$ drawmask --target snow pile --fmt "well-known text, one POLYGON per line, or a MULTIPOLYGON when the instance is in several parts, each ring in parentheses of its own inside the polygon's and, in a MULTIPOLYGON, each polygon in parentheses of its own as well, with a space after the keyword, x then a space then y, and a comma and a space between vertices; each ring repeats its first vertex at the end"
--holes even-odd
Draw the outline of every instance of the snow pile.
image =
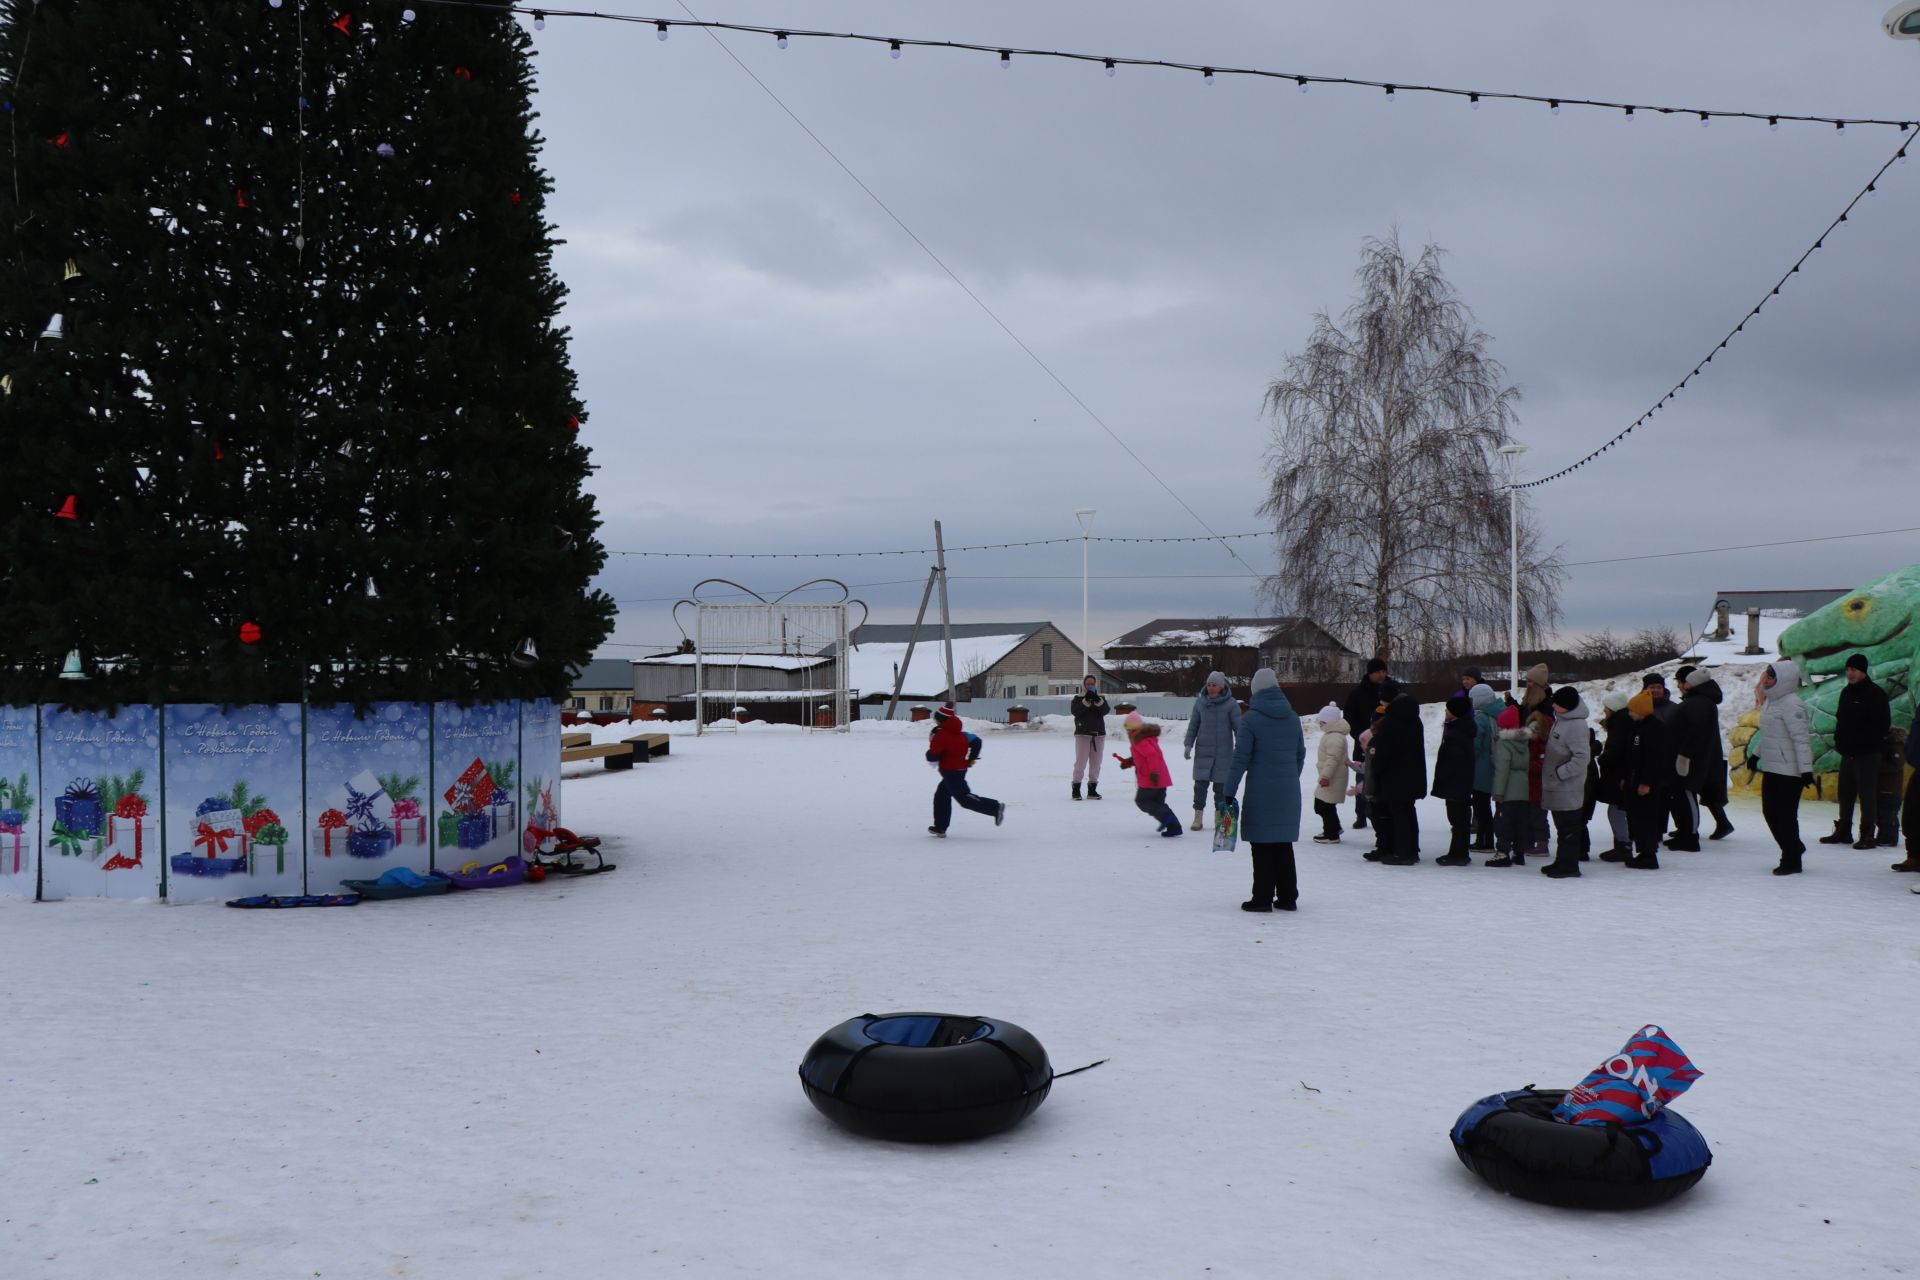
MULTIPOLYGON (((849 686, 865 694, 892 691, 895 679, 895 665, 906 661, 906 642, 869 642, 848 650, 849 686)), ((945 671, 945 652, 938 626, 925 631, 916 645, 901 694, 902 698, 944 698, 948 684, 945 671)), ((1028 638, 1025 633, 994 636, 955 637, 952 643, 955 680, 964 681, 998 663, 1028 638)))
POLYGON ((1760 655, 1749 655, 1744 652, 1747 646, 1747 620, 1743 617, 1731 618, 1729 624, 1730 637, 1726 640, 1712 640, 1713 623, 1708 626, 1686 651, 1697 664, 1712 667, 1731 666, 1765 666, 1779 656, 1779 635, 1805 615, 1789 610, 1768 610, 1762 612, 1758 620, 1760 655))

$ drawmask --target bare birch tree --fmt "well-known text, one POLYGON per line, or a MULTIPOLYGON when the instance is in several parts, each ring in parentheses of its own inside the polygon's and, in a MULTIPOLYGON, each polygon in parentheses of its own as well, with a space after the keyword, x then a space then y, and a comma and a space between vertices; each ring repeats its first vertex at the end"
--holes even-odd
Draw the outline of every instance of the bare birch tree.
MULTIPOLYGON (((1396 234, 1364 242, 1356 299, 1338 324, 1319 312, 1305 351, 1287 356, 1284 375, 1270 383, 1264 402, 1276 421, 1269 453, 1270 491, 1261 511, 1274 519, 1280 541, 1280 570, 1265 581, 1268 595, 1282 611, 1302 614, 1352 641, 1371 634, 1371 650, 1380 657, 1427 658, 1474 651, 1506 638, 1509 594, 1509 500, 1497 448, 1509 440, 1519 394, 1487 350, 1489 341, 1440 269, 1441 249, 1430 244, 1409 261, 1396 234)), ((1556 595, 1562 575, 1557 552, 1543 549, 1523 496, 1519 523, 1521 636, 1533 643, 1559 615, 1556 595)))

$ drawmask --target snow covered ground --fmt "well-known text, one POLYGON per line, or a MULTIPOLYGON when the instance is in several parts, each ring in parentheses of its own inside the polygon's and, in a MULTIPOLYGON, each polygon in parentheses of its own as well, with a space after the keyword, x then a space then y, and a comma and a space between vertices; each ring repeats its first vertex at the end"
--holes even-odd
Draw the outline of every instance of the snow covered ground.
MULTIPOLYGON (((919 756, 922 726, 866 724, 843 736, 772 729, 677 737, 669 759, 567 780, 568 824, 608 836, 616 874, 415 902, 277 913, 87 901, 0 904, 0 1277, 516 1277, 908 1275, 1445 1277, 1894 1275, 1920 1266, 1920 1120, 1907 1099, 1920 1044, 1920 902, 1882 852, 1816 849, 1804 876, 1780 881, 1757 810, 1736 806, 1737 835, 1647 875, 1596 863, 1580 881, 1552 882, 1532 871, 1439 868, 1439 806, 1422 806, 1425 863, 1398 870, 1363 863, 1360 844, 1300 847, 1301 911, 1249 916, 1246 855, 1213 855, 1203 837, 1159 840, 1111 766, 1102 803, 1067 801, 1070 739, 1049 729, 992 732, 975 783, 1012 807, 1005 827, 963 812, 944 843, 924 835, 933 776, 919 756), (1628 1217, 1556 1211, 1496 1196, 1455 1161, 1446 1130, 1469 1101, 1507 1086, 1572 1083, 1647 1021, 1661 1022, 1707 1072, 1681 1104, 1717 1155, 1705 1181, 1673 1205, 1628 1217), (900 1008, 1000 1015, 1036 1032, 1061 1071, 1104 1057, 1108 1065, 1060 1082, 1037 1115, 1009 1134, 969 1146, 926 1148, 875 1143, 839 1132, 805 1102, 794 1069, 816 1034, 849 1015, 900 1008)), ((1809 804, 1804 825, 1823 830, 1829 810, 1809 804)))

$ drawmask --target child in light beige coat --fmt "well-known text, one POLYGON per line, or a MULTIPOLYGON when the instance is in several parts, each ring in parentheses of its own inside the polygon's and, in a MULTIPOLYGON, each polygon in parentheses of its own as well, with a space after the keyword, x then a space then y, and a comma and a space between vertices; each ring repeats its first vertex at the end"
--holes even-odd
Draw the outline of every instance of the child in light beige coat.
POLYGON ((1314 812, 1322 820, 1323 830, 1312 838, 1317 843, 1339 843, 1342 831, 1339 815, 1339 804, 1346 797, 1350 764, 1350 728, 1337 705, 1330 702, 1316 714, 1321 728, 1316 757, 1317 783, 1314 793, 1314 812))

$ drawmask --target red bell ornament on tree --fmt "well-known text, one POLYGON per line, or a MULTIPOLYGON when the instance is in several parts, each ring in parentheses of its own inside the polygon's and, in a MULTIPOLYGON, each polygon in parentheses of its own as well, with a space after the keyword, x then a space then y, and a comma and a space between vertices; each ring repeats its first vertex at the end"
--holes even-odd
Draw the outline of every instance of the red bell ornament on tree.
POLYGON ((339 17, 328 25, 339 31, 344 35, 351 35, 351 12, 343 12, 339 17))
POLYGON ((242 644, 250 646, 258 645, 263 638, 263 630, 256 622, 249 620, 241 623, 238 630, 238 638, 242 644))
POLYGON ((54 513, 56 518, 74 521, 79 521, 79 512, 77 494, 68 494, 54 513))

